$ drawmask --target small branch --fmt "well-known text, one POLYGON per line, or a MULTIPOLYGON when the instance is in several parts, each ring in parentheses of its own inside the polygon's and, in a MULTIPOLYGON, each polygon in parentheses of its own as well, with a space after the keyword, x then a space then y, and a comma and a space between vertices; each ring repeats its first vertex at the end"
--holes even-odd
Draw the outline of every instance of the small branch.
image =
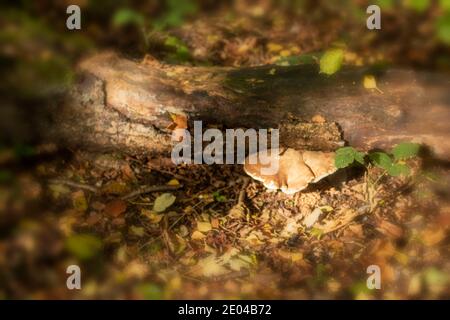
POLYGON ((183 186, 181 185, 160 185, 158 186, 148 186, 140 187, 140 188, 125 195, 120 198, 123 200, 127 200, 143 194, 155 192, 167 191, 171 191, 179 189, 183 186))
POLYGON ((75 188, 82 189, 95 193, 99 192, 97 191, 99 190, 95 187, 90 185, 79 183, 74 182, 69 180, 57 179, 51 179, 50 178, 49 183, 56 184, 60 184, 75 188))
POLYGON ((171 172, 167 170, 162 169, 154 167, 155 166, 148 165, 148 167, 152 170, 154 170, 161 173, 170 175, 175 178, 179 180, 189 181, 188 180, 188 179, 178 174, 171 172))
MULTIPOLYGON (((160 185, 156 186, 144 186, 125 195, 120 198, 123 200, 125 200, 133 198, 142 194, 156 192, 167 191, 171 191, 179 189, 184 186, 180 185, 160 185)), ((52 184, 60 184, 75 188, 86 190, 94 193, 98 193, 99 189, 93 186, 85 184, 73 182, 73 181, 61 179, 50 179, 48 182, 52 184)))
POLYGON ((243 179, 244 181, 240 191, 238 200, 238 204, 243 204, 245 199, 245 192, 248 185, 250 181, 251 180, 247 177, 244 177, 243 179))

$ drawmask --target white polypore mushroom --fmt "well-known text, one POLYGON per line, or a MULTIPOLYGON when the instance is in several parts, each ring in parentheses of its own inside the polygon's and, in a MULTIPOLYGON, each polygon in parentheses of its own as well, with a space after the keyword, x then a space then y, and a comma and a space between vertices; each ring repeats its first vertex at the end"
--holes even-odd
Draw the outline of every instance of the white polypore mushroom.
POLYGON ((254 179, 262 182, 266 188, 273 190, 281 189, 281 191, 287 194, 293 194, 306 188, 310 182, 316 182, 325 177, 335 172, 337 169, 334 165, 335 152, 305 151, 300 151, 290 148, 284 150, 278 149, 271 149, 266 151, 260 152, 255 155, 247 157, 244 164, 244 171, 254 179), (278 164, 276 172, 271 172, 267 174, 268 169, 273 166, 276 160, 278 164))

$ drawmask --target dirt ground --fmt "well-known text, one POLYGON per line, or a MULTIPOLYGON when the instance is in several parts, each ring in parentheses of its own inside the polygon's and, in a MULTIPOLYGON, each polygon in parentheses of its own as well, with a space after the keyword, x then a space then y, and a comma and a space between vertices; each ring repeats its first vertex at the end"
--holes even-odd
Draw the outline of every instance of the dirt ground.
MULTIPOLYGON (((407 162, 413 169, 410 177, 389 177, 376 167, 354 167, 343 169, 294 195, 272 192, 246 174, 241 165, 172 165, 167 158, 111 153, 96 153, 33 142, 30 147, 4 146, 0 154, 0 298, 63 299, 67 298, 180 299, 450 299, 450 237, 450 175, 448 159, 421 157, 407 162), (68 290, 66 268, 74 263, 82 269, 82 290, 68 290), (379 265, 381 272, 381 290, 369 290, 366 285, 370 265, 379 265), (142 187, 164 186, 163 191, 139 192, 142 187), (164 198, 164 210, 155 210, 155 200, 164 198)), ((388 12, 387 17, 392 21, 383 37, 365 36, 363 30, 351 26, 357 22, 334 10, 332 5, 324 5, 320 14, 294 16, 291 10, 273 10, 271 1, 260 1, 255 5, 240 5, 238 1, 224 7, 201 7, 198 19, 147 34, 145 45, 132 27, 114 29, 116 40, 92 23, 85 29, 91 40, 140 59, 147 54, 166 62, 198 65, 253 66, 265 64, 293 65, 300 54, 315 59, 315 53, 343 40, 342 31, 347 35, 345 63, 351 65, 386 63, 448 72, 448 66, 440 58, 448 52, 442 44, 429 41, 429 26, 440 10, 431 8, 424 17, 411 12, 399 18, 388 12), (409 28, 415 22, 419 27, 409 28)), ((31 59, 16 42, 9 49, 22 59, 31 59)), ((34 54, 55 56, 51 48, 37 46, 34 54)), ((9 100, 13 103, 46 102, 41 98, 9 100)), ((65 49, 75 57, 80 55, 77 47, 65 49)), ((43 4, 38 13, 53 7, 43 4)), ((309 2, 311 12, 320 12, 309 2)))

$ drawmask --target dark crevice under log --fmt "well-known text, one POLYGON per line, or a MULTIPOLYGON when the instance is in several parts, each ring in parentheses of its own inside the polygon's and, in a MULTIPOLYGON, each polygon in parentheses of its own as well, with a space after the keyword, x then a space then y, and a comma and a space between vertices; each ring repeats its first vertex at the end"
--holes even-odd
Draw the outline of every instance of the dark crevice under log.
POLYGON ((450 154, 450 81, 448 75, 405 70, 387 69, 376 73, 377 83, 382 93, 362 87, 363 76, 369 72, 365 69, 357 68, 345 69, 332 76, 319 74, 316 66, 310 65, 285 67, 273 66, 234 69, 230 68, 169 66, 153 61, 135 62, 110 53, 104 53, 86 60, 80 64, 78 80, 63 102, 50 112, 53 123, 43 126, 49 138, 67 145, 99 150, 119 150, 130 153, 160 154, 169 152, 172 146, 171 132, 168 128, 172 121, 169 113, 186 115, 190 122, 200 120, 210 124, 221 124, 226 128, 276 128, 287 119, 293 118, 300 122, 309 122, 314 115, 320 115, 329 122, 337 122, 348 144, 360 149, 387 148, 400 141, 414 141, 426 144, 440 157, 448 158, 450 154))

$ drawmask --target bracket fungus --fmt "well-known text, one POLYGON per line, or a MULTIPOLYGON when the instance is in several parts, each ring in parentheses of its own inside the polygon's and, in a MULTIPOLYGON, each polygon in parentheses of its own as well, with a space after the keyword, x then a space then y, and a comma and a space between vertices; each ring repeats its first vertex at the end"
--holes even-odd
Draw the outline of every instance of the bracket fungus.
POLYGON ((261 181, 268 190, 276 190, 281 189, 281 191, 287 194, 293 194, 306 188, 309 183, 314 183, 335 172, 337 169, 334 164, 335 152, 307 151, 301 151, 290 148, 285 149, 271 149, 254 154, 246 158, 244 165, 244 171, 250 176, 256 180, 261 181), (270 166, 273 168, 275 162, 277 170, 268 170, 270 166))

